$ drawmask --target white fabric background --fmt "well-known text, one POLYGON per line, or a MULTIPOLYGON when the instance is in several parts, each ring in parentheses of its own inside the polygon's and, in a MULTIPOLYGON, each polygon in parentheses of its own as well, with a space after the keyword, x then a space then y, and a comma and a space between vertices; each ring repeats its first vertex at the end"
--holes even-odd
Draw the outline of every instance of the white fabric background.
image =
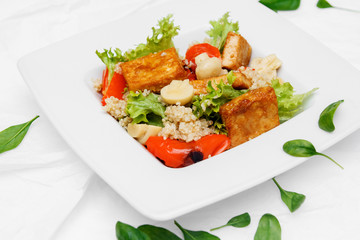
MULTIPOLYGON (((41 116, 33 124, 23 142, 18 148, 0 155, 0 239, 60 240, 97 239, 115 239, 115 225, 118 220, 137 226, 141 224, 153 224, 165 227, 181 235, 172 221, 156 222, 144 217, 131 207, 78 158, 68 145, 60 137, 39 107, 22 79, 16 67, 17 60, 22 56, 32 51, 91 28, 119 18, 148 5, 163 2, 146 0, 73 0, 57 0, 53 1, 39 0, 17 0, 9 1, 1 0, 0 5, 0 73, 1 90, 0 99, 0 131, 11 125, 25 122, 37 115, 41 116)), ((342 171, 324 158, 316 157, 296 168, 276 178, 285 189, 299 192, 308 196, 305 202, 299 210, 291 214, 281 200, 276 186, 270 181, 225 200, 176 219, 181 224, 186 228, 196 230, 206 230, 225 223, 232 217, 248 211, 253 219, 251 225, 245 229, 225 228, 213 233, 224 240, 241 239, 253 239, 258 221, 263 214, 268 212, 274 214, 279 220, 282 227, 283 239, 331 240, 344 239, 359 239, 358 233, 360 206, 360 145, 360 130, 324 152, 337 160, 346 168, 342 171)), ((333 9, 316 9, 316 0, 303 0, 299 10, 278 13, 305 31, 360 69, 360 13, 354 13, 333 9)), ((353 0, 331 0, 331 4, 360 10, 360 2, 353 0)), ((338 91, 346 91, 339 78, 338 91)))

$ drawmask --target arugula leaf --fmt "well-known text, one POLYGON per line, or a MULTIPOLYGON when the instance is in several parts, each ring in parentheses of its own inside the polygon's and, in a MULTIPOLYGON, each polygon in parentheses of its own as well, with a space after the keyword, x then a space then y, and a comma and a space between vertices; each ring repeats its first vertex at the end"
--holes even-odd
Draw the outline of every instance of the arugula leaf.
POLYGON ((33 121, 34 121, 40 116, 36 116, 31 120, 25 123, 9 127, 4 130, 0 132, 0 153, 11 150, 15 148, 21 143, 33 121))
POLYGON ((118 240, 151 240, 151 238, 145 233, 127 224, 118 221, 116 225, 116 235, 118 240))
POLYGON ((324 154, 317 152, 315 148, 312 143, 306 140, 300 139, 295 139, 297 140, 293 140, 286 142, 283 146, 283 150, 287 153, 292 156, 299 157, 310 157, 316 155, 324 156, 340 167, 341 169, 345 169, 343 167, 334 160, 328 156, 324 154))
POLYGON ((328 132, 332 132, 335 130, 335 126, 333 122, 333 119, 335 112, 340 104, 344 102, 344 100, 340 100, 338 101, 333 103, 328 106, 321 112, 318 122, 319 127, 323 130, 328 132))
POLYGON ((279 222, 276 217, 271 214, 266 213, 262 216, 259 222, 258 227, 256 233, 254 237, 254 240, 281 240, 281 227, 279 222))
POLYGON ((181 230, 184 236, 184 240, 219 240, 221 239, 216 236, 204 231, 193 231, 185 229, 178 223, 175 221, 174 220, 175 225, 181 230))
POLYGON ((295 10, 299 8, 300 4, 300 0, 260 0, 259 2, 276 12, 279 11, 286 11, 295 10))
POLYGON ((163 126, 162 120, 165 116, 165 108, 158 99, 158 95, 151 93, 145 97, 140 90, 136 93, 131 91, 128 96, 128 99, 126 109, 127 114, 133 119, 133 123, 147 123, 151 125, 159 126, 163 126))
POLYGON ((294 94, 294 92, 293 88, 291 84, 287 82, 280 84, 279 79, 274 79, 276 80, 272 80, 272 84, 271 85, 274 89, 277 97, 279 113, 280 122, 283 122, 288 120, 294 116, 297 113, 303 109, 302 105, 305 99, 318 89, 319 88, 315 88, 303 94, 294 94))
POLYGON ((152 36, 147 38, 146 44, 139 44, 135 49, 131 50, 131 49, 124 53, 119 49, 115 48, 113 53, 111 48, 108 50, 104 49, 104 52, 95 51, 97 55, 107 67, 109 72, 108 80, 111 81, 114 71, 116 64, 120 62, 125 62, 139 58, 155 52, 165 50, 174 46, 173 39, 177 34, 180 28, 179 26, 175 26, 173 20, 171 20, 172 16, 170 13, 167 17, 165 17, 158 21, 158 28, 152 27, 152 36))
POLYGON ((142 225, 138 227, 138 231, 139 230, 145 233, 153 240, 181 240, 179 237, 170 231, 164 228, 145 224, 147 225, 142 225))
POLYGON ((216 84, 216 89, 212 85, 210 80, 208 83, 207 90, 208 94, 202 96, 196 95, 193 99, 193 113, 197 118, 204 117, 205 119, 213 121, 215 129, 216 129, 217 133, 226 133, 225 125, 222 122, 220 114, 219 115, 220 106, 241 95, 249 90, 237 90, 232 87, 232 83, 234 82, 235 77, 232 71, 227 74, 227 85, 222 81, 218 84, 216 84))
POLYGON ((222 225, 222 226, 210 229, 210 231, 212 231, 228 226, 232 226, 238 228, 240 228, 245 227, 249 225, 251 220, 250 215, 248 213, 244 213, 244 214, 239 215, 232 218, 226 223, 228 224, 222 225))
POLYGON ((238 22, 231 22, 228 20, 229 16, 229 12, 226 12, 219 20, 215 21, 210 21, 211 26, 212 24, 212 29, 211 29, 206 32, 209 35, 210 39, 210 44, 218 48, 219 48, 220 52, 222 52, 228 32, 233 32, 238 33, 239 27, 238 22))
POLYGON ((305 195, 294 192, 287 191, 282 188, 276 180, 277 179, 273 178, 273 182, 275 183, 278 188, 280 192, 282 201, 286 204, 290 211, 293 212, 299 208, 305 200, 305 195))

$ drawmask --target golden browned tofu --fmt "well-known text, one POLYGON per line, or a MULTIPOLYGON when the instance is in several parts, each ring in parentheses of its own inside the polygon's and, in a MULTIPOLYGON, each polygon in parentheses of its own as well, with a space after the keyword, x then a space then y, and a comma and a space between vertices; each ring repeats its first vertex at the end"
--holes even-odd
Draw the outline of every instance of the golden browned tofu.
POLYGON ((122 72, 127 83, 128 87, 130 91, 142 90, 147 89, 156 92, 160 92, 161 88, 169 84, 173 80, 181 80, 187 78, 187 72, 184 70, 183 65, 174 47, 154 54, 150 54, 146 56, 127 62, 121 64, 122 72))
POLYGON ((237 34, 233 32, 229 32, 227 36, 222 55, 222 63, 223 67, 231 70, 235 70, 239 68, 241 66, 247 66, 249 63, 251 57, 252 49, 248 42, 239 34, 237 34))
MULTIPOLYGON (((222 75, 222 76, 205 79, 199 80, 195 80, 188 82, 192 85, 194 89, 194 94, 197 95, 202 94, 206 94, 207 92, 207 86, 209 81, 213 82, 212 83, 212 85, 216 90, 216 84, 220 84, 221 80, 225 83, 227 83, 227 75, 222 75)), ((231 85, 236 89, 247 89, 251 87, 252 83, 253 82, 249 79, 243 74, 239 72, 233 72, 236 78, 233 84, 231 85)))
POLYGON ((237 146, 249 140, 254 138, 267 131, 279 125, 279 121, 277 99, 273 87, 262 87, 248 92, 240 96, 221 106, 220 110, 220 114, 228 132, 228 136, 231 140, 231 147, 237 146))

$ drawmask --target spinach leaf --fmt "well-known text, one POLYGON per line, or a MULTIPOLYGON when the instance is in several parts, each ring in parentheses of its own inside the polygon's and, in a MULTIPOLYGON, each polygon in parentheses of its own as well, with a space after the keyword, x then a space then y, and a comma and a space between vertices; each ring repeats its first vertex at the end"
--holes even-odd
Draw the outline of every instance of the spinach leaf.
POLYGON ((259 2, 276 12, 279 11, 286 11, 295 10, 299 8, 300 4, 300 0, 260 0, 259 2))
POLYGON ((116 225, 116 235, 118 240, 151 240, 151 238, 145 233, 127 224, 118 221, 116 225))
POLYGON ((276 217, 271 214, 267 213, 262 216, 259 222, 257 230, 255 234, 254 240, 281 240, 281 227, 279 222, 276 217))
POLYGON ((31 120, 25 123, 9 127, 4 130, 0 132, 0 153, 11 150, 15 148, 21 143, 33 121, 34 121, 40 116, 36 116, 31 120))
POLYGON ((283 146, 283 150, 290 155, 297 157, 308 157, 316 155, 320 155, 326 157, 337 165, 342 169, 344 168, 334 160, 328 156, 324 154, 317 152, 313 144, 306 140, 300 139, 295 139, 297 140, 293 140, 286 142, 283 146))
POLYGON ((305 195, 294 192, 287 191, 283 189, 275 179, 274 177, 273 179, 272 179, 278 188, 281 194, 281 198, 282 200, 287 206, 291 212, 293 212, 299 208, 304 201, 305 199, 305 195))
POLYGON ((333 122, 333 118, 334 114, 338 107, 344 100, 340 100, 338 101, 333 103, 328 106, 324 109, 320 115, 318 123, 319 127, 325 131, 330 132, 334 131, 335 129, 334 123, 333 122))
POLYGON ((184 240, 219 240, 221 239, 216 236, 204 231, 191 231, 183 228, 180 224, 175 221, 174 220, 175 225, 181 230, 184 236, 184 240))
POLYGON ((319 8, 335 8, 341 10, 353 12, 360 13, 360 11, 358 10, 351 9, 339 7, 331 5, 328 1, 324 0, 318 0, 317 5, 315 5, 319 8))
POLYGON ((333 6, 325 0, 319 0, 317 3, 317 7, 320 8, 333 8, 333 6))
POLYGON ((248 213, 244 213, 244 214, 239 215, 232 218, 227 222, 227 224, 214 228, 210 229, 210 231, 213 231, 227 226, 231 226, 239 228, 245 227, 249 225, 251 221, 250 215, 248 213))
POLYGON ((138 229, 146 234, 153 240, 181 240, 179 237, 170 231, 164 228, 151 225, 141 225, 143 226, 139 226, 138 229))

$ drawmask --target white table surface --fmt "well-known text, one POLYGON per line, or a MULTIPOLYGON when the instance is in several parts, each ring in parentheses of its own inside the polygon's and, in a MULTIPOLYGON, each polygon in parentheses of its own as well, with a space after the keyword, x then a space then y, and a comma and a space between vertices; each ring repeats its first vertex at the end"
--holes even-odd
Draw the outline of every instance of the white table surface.
MULTIPOLYGON (((0 131, 11 125, 25 122, 37 115, 42 116, 34 122, 23 142, 18 148, 0 155, 0 239, 68 240, 88 239, 116 239, 115 232, 116 221, 120 221, 136 226, 143 224, 152 224, 166 228, 182 236, 172 221, 157 222, 146 218, 131 207, 78 158, 58 134, 39 107, 17 70, 17 60, 22 56, 37 49, 128 14, 137 9, 161 1, 137 0, 73 0, 57 0, 53 1, 39 0, 15 0, 13 1, 0 1, 0 80, 1 84, 0 105, 0 131)), ((300 240, 316 240, 359 239, 358 233, 360 208, 360 131, 357 131, 329 149, 325 152, 344 166, 346 170, 342 170, 323 158, 315 157, 300 166, 277 177, 278 181, 285 189, 305 194, 307 198, 301 208, 292 214, 282 202, 278 190, 271 180, 225 200, 175 219, 184 227, 193 230, 206 230, 226 223, 231 217, 248 211, 252 218, 251 226, 241 229, 228 227, 213 233, 224 240, 241 239, 253 239, 260 217, 265 213, 273 213, 281 223, 283 239, 300 240)), ((317 9, 315 0, 302 1, 300 8, 296 11, 278 13, 303 30, 360 69, 360 13, 354 13, 333 9, 317 9)), ((330 0, 333 5, 360 9, 360 2, 352 0, 330 0)), ((339 79, 339 90, 344 90, 339 79)))

